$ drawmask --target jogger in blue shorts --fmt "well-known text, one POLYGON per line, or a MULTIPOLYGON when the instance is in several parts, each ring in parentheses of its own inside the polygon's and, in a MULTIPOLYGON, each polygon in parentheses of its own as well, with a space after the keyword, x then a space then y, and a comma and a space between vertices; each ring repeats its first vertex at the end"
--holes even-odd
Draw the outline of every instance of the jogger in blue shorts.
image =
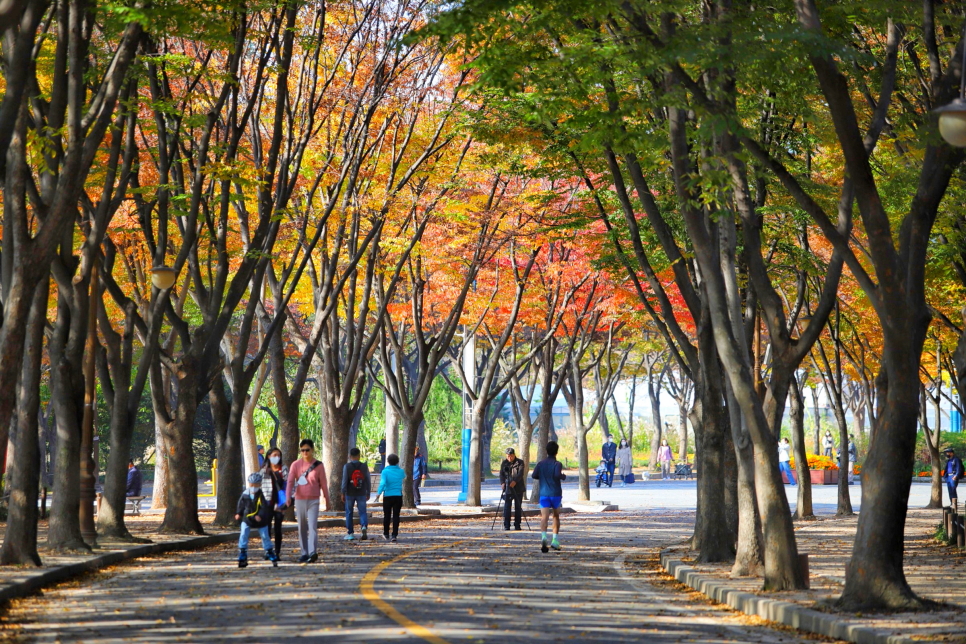
POLYGON ((562 473, 562 465, 555 459, 560 447, 554 440, 547 443, 547 458, 537 464, 533 470, 532 479, 540 481, 541 535, 541 549, 544 553, 548 552, 547 528, 551 511, 553 515, 553 533, 552 542, 548 545, 555 550, 561 550, 558 538, 560 527, 559 511, 562 503, 562 493, 561 482, 566 479, 566 475, 562 473))

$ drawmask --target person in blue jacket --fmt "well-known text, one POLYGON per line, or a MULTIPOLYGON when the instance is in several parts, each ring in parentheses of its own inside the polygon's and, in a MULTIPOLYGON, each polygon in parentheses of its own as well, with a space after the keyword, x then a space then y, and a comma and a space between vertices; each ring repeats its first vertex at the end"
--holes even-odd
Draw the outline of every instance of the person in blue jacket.
POLYGON ((415 449, 412 478, 414 503, 417 505, 421 505, 421 500, 420 487, 423 479, 426 475, 428 470, 428 463, 426 457, 422 455, 421 451, 418 444, 415 449))
POLYGON ((601 456, 605 463, 607 469, 608 475, 606 484, 610 487, 612 487, 613 479, 615 470, 617 451, 617 445, 613 442, 612 437, 608 435, 602 447, 601 456))
POLYGON ((950 503, 955 513, 957 511, 958 499, 957 489, 959 481, 964 478, 964 466, 962 461, 955 453, 954 449, 950 447, 945 450, 947 461, 943 470, 943 477, 947 484, 947 488, 950 499, 950 503))
POLYGON ((129 468, 127 473, 126 488, 126 497, 140 497, 142 494, 142 485, 143 479, 141 473, 132 460, 129 463, 129 468))
POLYGON ((562 466, 556 458, 559 448, 558 444, 554 440, 547 443, 547 458, 541 461, 536 465, 532 474, 532 478, 540 482, 539 502, 541 510, 541 549, 544 553, 548 552, 547 529, 550 514, 553 513, 553 533, 552 542, 548 545, 555 550, 560 550, 559 537, 560 526, 559 511, 562 505, 562 489, 561 482, 566 479, 566 475, 562 472, 562 466))
POLYGON ((377 495, 383 495, 383 516, 384 539, 396 543, 402 505, 402 494, 405 472, 402 468, 398 467, 399 457, 395 454, 388 454, 387 459, 388 466, 382 470, 377 495), (390 523, 393 530, 390 536, 390 523))

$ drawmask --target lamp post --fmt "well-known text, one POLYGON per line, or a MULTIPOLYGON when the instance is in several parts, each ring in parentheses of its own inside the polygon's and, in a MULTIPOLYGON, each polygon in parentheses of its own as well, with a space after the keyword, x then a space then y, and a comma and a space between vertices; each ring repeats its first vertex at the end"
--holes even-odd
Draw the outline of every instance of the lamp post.
POLYGON ((961 79, 959 96, 948 104, 934 110, 939 115, 938 124, 940 135, 951 145, 957 147, 966 147, 966 25, 964 25, 963 36, 964 44, 960 72, 961 79))
POLYGON ((86 340, 83 370, 85 382, 85 389, 80 450, 80 496, 79 519, 82 539, 93 548, 97 546, 94 519, 94 510, 96 475, 96 465, 93 458, 93 445, 96 398, 95 363, 95 353, 97 345, 97 315, 100 302, 98 283, 99 279, 99 260, 95 255, 90 274, 90 291, 88 329, 88 335, 86 340))
POLYGON ((171 288, 174 284, 178 273, 173 268, 162 265, 150 269, 152 284, 160 290, 165 290, 171 288))

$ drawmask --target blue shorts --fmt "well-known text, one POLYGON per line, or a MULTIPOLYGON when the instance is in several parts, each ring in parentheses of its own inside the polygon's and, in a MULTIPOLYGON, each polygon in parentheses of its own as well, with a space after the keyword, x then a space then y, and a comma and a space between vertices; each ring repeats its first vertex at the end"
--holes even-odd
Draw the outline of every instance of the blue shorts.
POLYGON ((562 496, 541 496, 539 500, 539 504, 541 508, 556 509, 561 508, 562 502, 562 496))

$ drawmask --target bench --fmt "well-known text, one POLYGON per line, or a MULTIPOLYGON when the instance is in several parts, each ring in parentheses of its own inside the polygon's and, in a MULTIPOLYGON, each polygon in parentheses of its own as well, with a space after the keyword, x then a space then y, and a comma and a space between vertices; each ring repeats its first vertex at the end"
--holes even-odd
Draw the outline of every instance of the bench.
MULTIPOLYGON (((126 497, 125 508, 125 514, 129 514, 133 516, 141 516, 141 503, 148 497, 144 496, 136 496, 134 497, 126 497)), ((96 495, 96 512, 99 513, 99 512, 103 494, 99 492, 96 495)))

